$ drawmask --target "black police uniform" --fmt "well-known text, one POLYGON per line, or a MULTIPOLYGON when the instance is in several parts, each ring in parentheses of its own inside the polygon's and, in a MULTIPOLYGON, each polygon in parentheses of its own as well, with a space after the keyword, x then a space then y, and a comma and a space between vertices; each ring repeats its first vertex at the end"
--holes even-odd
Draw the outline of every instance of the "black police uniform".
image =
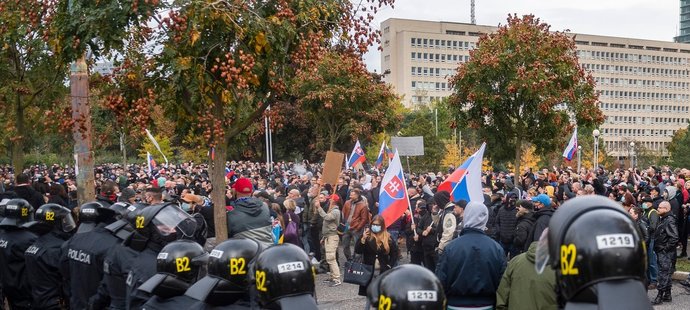
POLYGON ((35 221, 24 224, 23 227, 39 235, 37 241, 25 251, 25 258, 28 280, 32 289, 33 309, 57 309, 68 308, 68 289, 65 285, 64 278, 65 266, 63 265, 62 254, 63 245, 71 237, 76 225, 70 210, 57 204, 45 204, 36 211, 35 221))
POLYGON ((170 242, 182 238, 186 238, 190 239, 194 238, 196 231, 196 221, 188 214, 174 204, 166 203, 147 207, 139 211, 135 219, 135 226, 136 232, 132 237, 130 243, 137 244, 134 248, 143 248, 133 261, 132 268, 129 273, 126 280, 127 287, 126 296, 126 305, 127 309, 139 309, 153 296, 143 291, 137 289, 156 273, 156 258, 161 249, 170 242), (163 235, 154 224, 154 220, 160 215, 165 215, 165 217, 174 217, 180 220, 174 228, 175 232, 167 235, 163 235))
MULTIPOLYGON (((115 236, 122 241, 108 254, 104 260, 103 270, 104 274, 103 281, 108 289, 110 300, 109 310, 122 310, 126 309, 126 292, 127 288, 126 281, 127 276, 135 259, 139 252, 128 246, 128 242, 131 238, 133 233, 133 228, 130 224, 129 220, 134 221, 129 217, 130 213, 134 214, 138 210, 142 209, 145 206, 139 205, 131 206, 127 205, 125 211, 119 211, 123 218, 104 228, 109 231, 115 236)), ((111 210, 121 205, 124 206, 124 203, 117 203, 110 206, 111 210)))
POLYGON ((71 294, 70 305, 72 309, 86 309, 90 303, 97 308, 105 307, 109 303, 107 289, 101 282, 103 278, 103 263, 105 258, 121 241, 104 228, 108 223, 99 223, 92 231, 88 232, 75 234, 67 243, 67 251, 65 254, 69 262, 70 280, 70 290, 71 294))
POLYGON ((32 306, 36 309, 61 309, 61 305, 67 302, 65 291, 63 276, 61 270, 62 245, 69 239, 70 234, 61 232, 52 231, 39 237, 36 242, 25 251, 25 257, 28 280, 31 286, 33 301, 32 306))
POLYGON ((25 259, 24 259, 25 251, 36 241, 37 237, 34 233, 20 227, 19 226, 33 219, 33 209, 24 199, 14 199, 7 203, 6 218, 0 222, 0 259, 0 284, 2 282, 3 292, 11 309, 30 309, 32 300, 30 284, 27 280, 25 259), (11 206, 15 208, 10 210, 11 206))

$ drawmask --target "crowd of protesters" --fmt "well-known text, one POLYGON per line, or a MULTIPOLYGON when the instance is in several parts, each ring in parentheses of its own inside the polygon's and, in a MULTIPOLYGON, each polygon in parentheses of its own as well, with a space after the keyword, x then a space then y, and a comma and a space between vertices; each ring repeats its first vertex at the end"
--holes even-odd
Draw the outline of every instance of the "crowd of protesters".
MULTIPOLYGON (((592 170, 551 167, 539 170, 525 169, 521 175, 500 171, 483 173, 484 202, 452 201, 450 193, 436 190, 454 168, 442 172, 410 173, 406 177, 410 209, 393 223, 386 223, 378 213, 378 198, 383 174, 375 170, 343 171, 336 184, 324 184, 321 177, 323 166, 319 164, 283 162, 268 166, 264 163, 233 161, 226 164, 226 200, 228 237, 251 239, 265 247, 281 243, 293 244, 303 249, 321 272, 328 273, 327 285, 341 286, 344 263, 359 259, 366 265, 379 266, 380 273, 396 266, 405 255, 412 264, 424 266, 436 274, 443 285, 451 310, 470 306, 476 309, 506 308, 519 304, 521 308, 556 308, 557 303, 552 275, 536 275, 526 269, 534 266, 535 244, 540 238, 554 212, 567 200, 584 195, 602 195, 619 202, 637 223, 648 252, 648 289, 657 289, 659 294, 653 303, 670 302, 671 278, 678 258, 687 259, 689 183, 690 170, 651 166, 644 169, 619 169, 608 171, 601 167, 592 170), (511 277, 521 273, 532 280, 540 294, 527 296, 513 293, 520 287, 511 285, 511 277)), ((111 204, 117 202, 155 204, 161 201, 173 201, 185 212, 198 215, 207 223, 207 237, 212 238, 214 233, 213 204, 209 198, 213 188, 209 179, 208 165, 183 163, 149 170, 145 165, 100 165, 95 168, 97 200, 111 204)), ((0 199, 9 193, 27 201, 36 209, 47 203, 54 203, 72 209, 76 207, 75 171, 72 167, 38 165, 18 172, 8 166, 0 167, 0 199)), ((360 286, 359 295, 366 295, 366 286, 360 286)), ((690 281, 681 283, 690 288, 690 281)))

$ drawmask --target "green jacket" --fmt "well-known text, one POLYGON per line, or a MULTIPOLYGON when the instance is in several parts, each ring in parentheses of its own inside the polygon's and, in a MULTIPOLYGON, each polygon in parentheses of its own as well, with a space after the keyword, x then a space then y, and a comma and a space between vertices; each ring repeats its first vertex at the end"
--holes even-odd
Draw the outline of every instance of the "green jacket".
POLYGON ((503 275, 497 291, 497 310, 504 309, 513 309, 517 310, 526 309, 534 310, 553 309, 558 310, 555 290, 556 288, 556 279, 554 270, 547 266, 544 270, 542 274, 537 274, 535 267, 536 242, 532 242, 529 247, 528 251, 513 258, 509 263, 503 275))

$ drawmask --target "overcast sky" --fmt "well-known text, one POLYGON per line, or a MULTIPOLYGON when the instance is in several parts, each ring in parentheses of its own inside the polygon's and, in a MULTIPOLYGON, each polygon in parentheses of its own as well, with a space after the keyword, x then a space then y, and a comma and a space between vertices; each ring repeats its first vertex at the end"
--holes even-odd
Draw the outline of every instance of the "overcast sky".
MULTIPOLYGON (((678 34, 680 0, 476 0, 475 9, 477 24, 496 26, 500 23, 505 24, 507 14, 516 13, 520 15, 533 14, 550 24, 553 30, 568 30, 578 33, 670 41, 678 34)), ((400 18, 470 23, 470 0, 396 0, 394 9, 388 7, 378 13, 375 22, 376 26, 388 18, 400 18)), ((375 45, 365 57, 365 61, 369 69, 380 72, 380 54, 375 45)))

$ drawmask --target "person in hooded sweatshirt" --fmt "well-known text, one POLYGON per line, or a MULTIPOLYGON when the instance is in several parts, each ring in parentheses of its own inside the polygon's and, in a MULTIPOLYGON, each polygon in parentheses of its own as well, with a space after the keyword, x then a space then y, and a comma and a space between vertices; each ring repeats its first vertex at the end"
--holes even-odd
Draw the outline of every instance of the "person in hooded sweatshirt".
POLYGON ((543 232, 548 226, 551 218, 555 210, 551 206, 551 199, 545 194, 541 194, 532 198, 532 202, 533 202, 536 210, 535 215, 535 222, 531 241, 539 241, 540 238, 543 232))
POLYGON ((237 198, 233 210, 227 213, 228 233, 228 238, 245 238, 259 242, 265 249, 273 244, 272 223, 269 209, 259 199, 252 197, 253 191, 253 187, 249 179, 245 178, 239 178, 234 184, 232 188, 235 190, 237 198))
POLYGON ((509 263, 502 277, 496 296, 496 310, 511 309, 535 309, 546 310, 550 309, 557 310, 558 306, 556 295, 556 278, 554 270, 548 267, 540 274, 536 272, 535 265, 535 261, 537 242, 532 242, 529 247, 527 252, 516 256, 509 263))
POLYGON ((469 202, 465 209, 463 216, 463 229, 459 237, 449 242, 442 253, 435 273, 442 284, 448 300, 448 309, 453 309, 470 307, 480 309, 492 309, 496 302, 496 294, 501 278, 506 267, 506 259, 503 249, 500 244, 485 234, 486 224, 488 220, 488 210, 483 203, 475 202, 469 202))
POLYGON ((533 209, 534 209, 532 202, 525 200, 520 200, 516 203, 518 210, 516 214, 517 219, 517 223, 513 240, 513 245, 518 254, 527 251, 532 241, 530 233, 532 232, 535 222, 533 209))

